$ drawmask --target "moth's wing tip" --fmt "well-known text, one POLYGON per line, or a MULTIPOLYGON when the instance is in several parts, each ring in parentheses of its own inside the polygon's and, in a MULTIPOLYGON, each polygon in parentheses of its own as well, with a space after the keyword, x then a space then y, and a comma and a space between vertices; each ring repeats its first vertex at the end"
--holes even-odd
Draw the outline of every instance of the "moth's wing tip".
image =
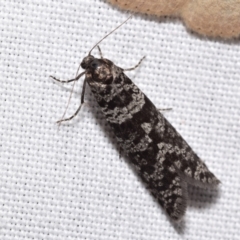
POLYGON ((178 223, 182 221, 185 214, 186 213, 188 196, 187 189, 187 184, 186 182, 181 180, 181 184, 182 194, 177 196, 175 201, 173 205, 174 206, 170 205, 168 206, 170 207, 165 209, 168 215, 173 222, 178 223))
POLYGON ((192 184, 191 183, 190 181, 191 186, 192 185, 193 185, 200 187, 204 187, 202 188, 207 187, 208 189, 208 187, 212 188, 217 187, 220 183, 221 185, 221 181, 209 170, 208 171, 207 181, 202 181, 202 179, 201 179, 197 181, 192 184))
POLYGON ((169 216, 172 221, 176 223, 180 223, 183 219, 186 212, 187 205, 183 205, 185 206, 180 206, 177 210, 177 212, 175 212, 170 215, 169 216))
POLYGON ((192 153, 193 160, 184 158, 184 156, 180 155, 178 157, 178 161, 176 161, 174 165, 176 170, 182 179, 188 183, 188 184, 200 187, 214 187, 220 184, 221 182, 209 169, 205 163, 194 153, 192 149, 188 151, 192 153), (178 162, 182 162, 181 166, 178 166, 180 165, 176 163, 178 162))
POLYGON ((222 184, 222 183, 214 174, 212 180, 211 178, 211 183, 208 183, 207 186, 215 188, 214 187, 220 186, 218 185, 222 184))

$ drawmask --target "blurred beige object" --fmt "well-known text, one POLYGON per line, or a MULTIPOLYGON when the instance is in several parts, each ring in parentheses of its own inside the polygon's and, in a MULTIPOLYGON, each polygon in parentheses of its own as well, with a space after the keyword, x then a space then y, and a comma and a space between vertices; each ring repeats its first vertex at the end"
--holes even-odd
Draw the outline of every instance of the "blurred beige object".
POLYGON ((240 0, 107 0, 111 3, 118 6, 123 9, 132 11, 137 12, 145 13, 158 16, 174 16, 181 17, 184 21, 188 28, 200 34, 212 37, 232 38, 240 36, 240 0))

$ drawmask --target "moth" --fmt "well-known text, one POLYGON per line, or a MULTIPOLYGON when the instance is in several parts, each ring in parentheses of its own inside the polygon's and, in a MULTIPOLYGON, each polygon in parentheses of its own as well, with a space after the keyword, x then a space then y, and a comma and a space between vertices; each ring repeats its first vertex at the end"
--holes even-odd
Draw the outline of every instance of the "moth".
POLYGON ((111 4, 116 5, 121 8, 127 10, 159 16, 169 16, 178 17, 182 19, 188 28, 202 35, 211 37, 232 38, 240 36, 240 0, 150 0, 108 0, 111 4))
POLYGON ((191 148, 176 130, 150 100, 129 78, 124 72, 135 69, 140 64, 142 59, 134 68, 124 69, 114 64, 111 60, 104 58, 98 45, 106 36, 94 46, 86 57, 81 61, 81 67, 85 70, 75 78, 70 80, 63 81, 52 77, 57 81, 65 83, 76 81, 85 76, 81 98, 81 104, 73 116, 69 118, 58 121, 58 123, 70 120, 78 114, 84 101, 84 94, 87 83, 90 88, 107 121, 115 135, 120 147, 126 154, 140 177, 152 194, 166 211, 170 218, 177 221, 181 219, 186 211, 187 203, 187 184, 196 185, 202 187, 211 187, 215 186, 220 182, 191 148), (94 57, 91 52, 97 45, 101 58, 94 57))

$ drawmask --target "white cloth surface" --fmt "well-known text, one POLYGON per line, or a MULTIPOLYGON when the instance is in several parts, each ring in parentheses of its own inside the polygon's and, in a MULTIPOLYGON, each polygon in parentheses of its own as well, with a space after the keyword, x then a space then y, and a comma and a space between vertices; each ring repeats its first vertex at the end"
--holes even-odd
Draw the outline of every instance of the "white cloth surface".
MULTIPOLYGON (((104 56, 123 68, 133 67, 145 54, 147 56, 139 68, 127 74, 153 102, 159 108, 173 108, 173 111, 163 112, 165 116, 182 135, 222 183, 216 190, 206 190, 190 187, 188 206, 184 221, 178 226, 173 226, 161 208, 135 174, 124 156, 120 158, 116 142, 88 87, 85 98, 86 103, 78 116, 72 121, 61 125, 59 129, 55 123, 63 115, 71 90, 71 85, 56 84, 49 77, 49 74, 62 79, 74 78, 79 63, 88 53, 92 46, 106 34, 126 19, 129 14, 111 6, 107 2, 98 0, 40 1, 12 1, 2 0, 0 4, 1 33, 0 38, 0 71, 1 75, 0 104, 0 240, 35 240, 116 239, 140 240, 181 239, 198 240, 221 239, 238 240, 240 233, 240 146, 240 40, 226 41, 209 39, 189 33, 179 19, 167 18, 160 19, 137 14, 126 24, 100 44, 104 56)), ((72 115, 79 105, 82 83, 81 79, 75 87, 66 116, 72 115)), ((94 56, 99 54, 94 50, 94 56)))

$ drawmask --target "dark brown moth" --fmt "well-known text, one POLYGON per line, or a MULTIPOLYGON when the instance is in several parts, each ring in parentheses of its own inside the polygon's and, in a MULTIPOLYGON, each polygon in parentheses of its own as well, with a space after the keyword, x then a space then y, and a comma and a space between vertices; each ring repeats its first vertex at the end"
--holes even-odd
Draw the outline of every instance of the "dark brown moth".
MULTIPOLYGON (((121 149, 125 152, 131 162, 142 180, 147 186, 150 191, 173 220, 180 220, 183 216, 185 212, 187 204, 187 184, 196 185, 202 187, 211 187, 215 186, 220 182, 191 148, 187 143, 148 98, 127 76, 125 72, 134 69, 140 64, 142 60, 133 68, 123 70, 108 59, 103 58, 100 48, 98 47, 101 57, 97 58, 90 54, 92 50, 82 61, 80 66, 85 70, 75 78, 70 80, 64 81, 59 80, 53 77, 56 81, 67 82, 78 81, 80 77, 85 76, 81 98, 81 104, 73 116, 58 122, 68 121, 78 114, 84 101, 84 93, 87 82, 105 117, 116 137, 121 149)), ((98 42, 92 49, 99 44, 98 42)))

